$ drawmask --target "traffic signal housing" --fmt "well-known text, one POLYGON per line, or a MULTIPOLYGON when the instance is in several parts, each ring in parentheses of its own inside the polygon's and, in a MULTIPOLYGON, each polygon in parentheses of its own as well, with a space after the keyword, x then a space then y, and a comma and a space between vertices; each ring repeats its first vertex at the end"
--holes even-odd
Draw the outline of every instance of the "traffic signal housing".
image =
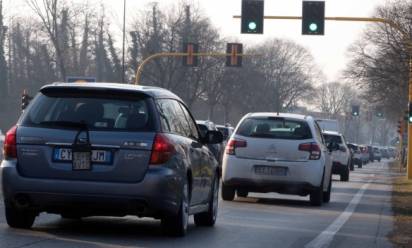
POLYGON ((242 4, 241 25, 241 33, 246 34, 263 34, 264 16, 264 0, 242 0, 242 4))
POLYGON ((359 116, 360 114, 360 106, 358 105, 354 105, 352 106, 352 110, 351 112, 352 116, 359 116))
POLYGON ((402 118, 398 121, 397 130, 398 134, 402 135, 403 133, 404 122, 402 118))
POLYGON ((187 56, 183 56, 183 66, 193 67, 197 67, 198 65, 198 60, 199 60, 197 55, 193 55, 199 52, 199 45, 195 43, 184 43, 183 46, 183 53, 187 53, 188 54, 187 56))
POLYGON ((410 123, 411 125, 412 121, 412 104, 410 101, 409 106, 408 111, 409 109, 408 114, 408 123, 410 123))
POLYGON ((21 101, 21 109, 24 110, 26 109, 32 99, 33 98, 29 96, 27 92, 27 90, 24 90, 22 94, 21 101))
POLYGON ((302 10, 302 34, 305 35, 324 35, 325 12, 325 2, 323 1, 303 1, 302 10))
POLYGON ((231 54, 227 56, 226 57, 226 66, 231 67, 241 67, 242 65, 242 56, 240 56, 238 55, 243 53, 243 45, 239 43, 228 43, 227 46, 226 54, 231 54))

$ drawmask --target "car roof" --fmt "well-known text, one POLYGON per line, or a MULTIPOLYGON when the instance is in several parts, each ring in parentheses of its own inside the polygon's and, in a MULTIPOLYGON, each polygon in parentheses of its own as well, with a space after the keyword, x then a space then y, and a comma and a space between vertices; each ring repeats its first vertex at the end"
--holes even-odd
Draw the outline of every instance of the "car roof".
POLYGON ((41 90, 53 88, 67 88, 90 89, 103 89, 112 90, 125 91, 142 93, 151 97, 156 98, 168 98, 175 99, 181 101, 181 98, 176 95, 170 91, 159 87, 147 86, 127 84, 115 83, 104 82, 88 83, 67 83, 57 82, 52 84, 46 85, 41 88, 41 90))
POLYGON ((249 113, 247 117, 279 117, 295 119, 302 120, 307 120, 307 118, 312 118, 312 117, 305 115, 300 114, 284 113, 265 112, 259 112, 255 113, 249 113))

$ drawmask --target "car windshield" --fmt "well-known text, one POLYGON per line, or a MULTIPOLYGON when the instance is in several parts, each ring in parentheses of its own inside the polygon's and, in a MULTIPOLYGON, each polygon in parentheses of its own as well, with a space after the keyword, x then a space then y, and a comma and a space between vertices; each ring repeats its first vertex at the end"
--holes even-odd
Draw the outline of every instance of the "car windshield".
POLYGON ((287 139, 296 140, 310 139, 312 136, 311 131, 308 125, 305 121, 291 120, 283 118, 270 117, 268 118, 248 118, 243 121, 240 126, 237 134, 248 137, 265 138, 287 139))
POLYGON ((332 143, 341 144, 343 143, 342 140, 341 136, 336 135, 324 134, 325 141, 327 144, 332 143))
POLYGON ((35 99, 32 106, 27 113, 23 116, 22 125, 27 126, 55 128, 77 128, 81 125, 85 125, 89 130, 130 130, 153 131, 153 126, 148 105, 148 101, 146 97, 136 97, 132 99, 122 99, 107 95, 94 96, 93 94, 84 94, 80 93, 76 95, 62 93, 64 94, 48 94, 50 95, 41 94, 35 99))

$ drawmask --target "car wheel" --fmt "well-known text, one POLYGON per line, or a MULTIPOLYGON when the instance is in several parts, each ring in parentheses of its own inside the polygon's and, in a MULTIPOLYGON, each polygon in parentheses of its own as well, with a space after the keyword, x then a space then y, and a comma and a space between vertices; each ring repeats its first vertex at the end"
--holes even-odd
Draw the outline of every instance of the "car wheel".
POLYGON ((36 213, 32 212, 33 211, 19 209, 12 204, 11 203, 9 204, 5 202, 5 210, 6 220, 8 225, 13 228, 27 229, 31 228, 34 222, 36 217, 36 213))
POLYGON ((327 192, 323 192, 323 202, 325 203, 329 203, 330 201, 331 194, 332 180, 332 176, 329 181, 328 188, 327 192))
POLYGON ((351 171, 354 171, 355 167, 354 169, 354 163, 352 162, 351 161, 349 166, 351 171))
POLYGON ((345 170, 340 176, 340 181, 345 181, 345 182, 349 181, 349 169, 345 170))
POLYGON ((236 193, 238 197, 242 197, 246 198, 247 197, 249 192, 245 190, 238 189, 237 191, 236 189, 236 193))
POLYGON ((221 193, 222 195, 222 199, 226 201, 233 201, 233 200, 235 196, 235 190, 234 188, 230 186, 226 186, 225 184, 222 184, 222 189, 221 193))
POLYGON ((323 201, 323 178, 320 187, 317 188, 310 193, 310 202, 312 206, 321 206, 323 201))
POLYGON ((187 179, 186 179, 183 186, 181 203, 180 204, 180 208, 178 214, 174 216, 167 216, 163 217, 161 221, 164 232, 169 235, 178 237, 182 237, 186 235, 188 227, 189 213, 189 188, 187 179))
POLYGON ((219 190, 219 179, 217 174, 212 185, 211 194, 209 202, 209 207, 207 212, 196 214, 194 216, 194 221, 197 226, 212 226, 215 224, 217 216, 218 210, 219 190))
POLYGON ((358 168, 362 168, 362 164, 364 163, 361 162, 359 163, 358 164, 358 168))

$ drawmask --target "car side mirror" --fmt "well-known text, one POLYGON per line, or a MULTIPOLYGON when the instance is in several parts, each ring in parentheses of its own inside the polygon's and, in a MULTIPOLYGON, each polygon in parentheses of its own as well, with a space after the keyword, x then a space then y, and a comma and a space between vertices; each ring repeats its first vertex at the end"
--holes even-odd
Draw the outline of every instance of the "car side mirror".
POLYGON ((209 144, 215 144, 222 143, 223 141, 223 136, 221 132, 219 131, 208 131, 206 134, 206 135, 203 140, 204 140, 204 143, 209 144))

